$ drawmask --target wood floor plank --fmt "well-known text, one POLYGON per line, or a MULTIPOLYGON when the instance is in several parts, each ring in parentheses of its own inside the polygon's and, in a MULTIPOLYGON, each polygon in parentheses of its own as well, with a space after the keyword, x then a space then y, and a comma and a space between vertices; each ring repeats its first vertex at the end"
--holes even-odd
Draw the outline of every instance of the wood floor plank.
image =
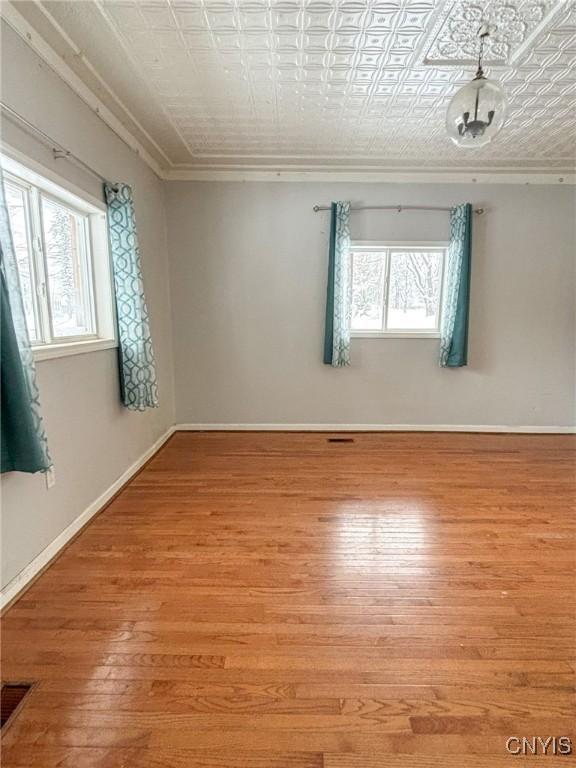
MULTIPOLYGON (((482 757, 466 756, 465 765, 461 756, 435 755, 404 755, 386 756, 385 762, 381 755, 360 755, 344 754, 328 755, 325 760, 323 768, 464 768, 498 768, 510 768, 512 755, 504 753, 500 757, 492 756, 489 763, 482 757)), ((547 756, 544 762, 545 768, 565 768, 567 763, 564 757, 553 757, 547 756)), ((521 760, 521 768, 543 768, 542 758, 527 758, 523 756, 521 760)))
MULTIPOLYGON (((327 443, 328 434, 178 433, 2 618, 2 679, 37 682, 15 721, 2 733, 2 765, 8 768, 416 768, 504 768, 513 758, 504 751, 507 736, 575 736, 575 670, 576 440, 570 435, 354 434, 352 443, 327 443)), ((566 764, 566 759, 547 755, 544 763, 551 768, 566 764)), ((541 758, 521 757, 526 768, 540 766, 541 758)))
POLYGON ((4 751, 2 765, 6 768, 25 768, 42 764, 43 768, 323 768, 323 754, 308 753, 264 751, 164 750, 115 749, 39 746, 27 745, 21 748, 10 747, 4 751))

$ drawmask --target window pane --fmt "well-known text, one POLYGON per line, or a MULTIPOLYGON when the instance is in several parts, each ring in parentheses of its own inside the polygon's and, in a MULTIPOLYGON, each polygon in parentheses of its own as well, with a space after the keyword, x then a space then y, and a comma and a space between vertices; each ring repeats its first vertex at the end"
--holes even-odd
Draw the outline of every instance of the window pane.
POLYGON ((383 320, 384 294, 385 264, 385 254, 378 252, 374 253, 353 251, 352 260, 353 277, 352 282, 352 330, 382 330, 383 320))
POLYGON ((5 187, 6 199, 12 233, 26 320, 31 342, 39 341, 38 325, 36 318, 36 296, 31 246, 29 238, 27 201, 25 191, 6 182, 5 187))
POLYGON ((55 202, 42 198, 43 231, 45 244, 49 297, 54 337, 80 336, 93 333, 89 271, 87 267, 87 254, 86 231, 83 217, 55 202))
POLYGON ((387 320, 387 328, 391 330, 435 330, 438 326, 440 290, 443 252, 413 252, 392 252, 390 259, 390 277, 387 320))

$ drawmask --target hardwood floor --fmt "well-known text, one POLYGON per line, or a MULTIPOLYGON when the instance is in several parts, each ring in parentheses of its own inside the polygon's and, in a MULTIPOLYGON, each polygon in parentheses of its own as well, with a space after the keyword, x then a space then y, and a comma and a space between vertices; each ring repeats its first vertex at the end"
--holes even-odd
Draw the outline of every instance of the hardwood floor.
POLYGON ((505 749, 509 736, 574 736, 575 636, 575 440, 568 436, 432 434, 355 434, 351 443, 329 443, 325 434, 177 433, 141 473, 9 611, 3 621, 3 679, 38 682, 22 710, 3 736, 2 768, 480 768, 566 766, 570 757, 512 757, 505 749))

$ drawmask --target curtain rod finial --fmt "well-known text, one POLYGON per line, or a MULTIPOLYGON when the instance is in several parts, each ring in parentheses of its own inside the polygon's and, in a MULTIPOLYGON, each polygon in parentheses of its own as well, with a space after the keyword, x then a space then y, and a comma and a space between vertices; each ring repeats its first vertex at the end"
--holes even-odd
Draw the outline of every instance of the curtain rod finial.
POLYGON ((319 205, 315 205, 314 204, 313 209, 314 212, 318 212, 320 209, 319 205))
POLYGON ((474 210, 477 215, 482 215, 485 213, 485 209, 483 208, 478 208, 474 210))

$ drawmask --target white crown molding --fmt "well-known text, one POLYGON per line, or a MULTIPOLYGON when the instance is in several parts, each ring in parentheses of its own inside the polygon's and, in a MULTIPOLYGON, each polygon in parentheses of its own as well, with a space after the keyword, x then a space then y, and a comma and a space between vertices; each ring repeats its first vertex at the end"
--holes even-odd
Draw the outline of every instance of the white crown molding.
MULTIPOLYGON (((28 45, 92 110, 114 133, 149 166, 158 177, 165 178, 165 171, 146 149, 103 102, 69 66, 63 59, 41 36, 18 11, 11 2, 0 2, 0 15, 6 22, 28 45)), ((130 113, 116 96, 115 99, 125 112, 131 117, 130 113)))
POLYGON ((509 169, 476 170, 472 169, 383 169, 379 170, 330 167, 292 169, 288 167, 273 170, 269 167, 253 168, 236 167, 222 168, 183 169, 173 168, 165 172, 165 180, 172 181, 270 182, 338 182, 361 183, 442 183, 517 184, 576 185, 576 171, 560 169, 531 170, 509 169))
MULTIPOLYGON (((164 164, 169 166, 173 163, 162 148, 150 134, 133 113, 101 76, 90 60, 85 56, 83 52, 54 18, 45 6, 42 0, 33 0, 37 8, 50 25, 54 28, 69 47, 75 58, 82 62, 83 66, 88 70, 98 83, 102 90, 106 92, 112 101, 118 106, 131 122, 146 139, 162 159, 164 164)), ((130 133, 137 142, 139 137, 134 136, 131 131, 130 133)), ((61 58, 61 54, 57 54, 61 58)))
POLYGON ((175 431, 234 431, 313 432, 441 432, 498 433, 545 434, 576 434, 576 426, 548 426, 500 425, 464 425, 442 424, 322 424, 266 423, 248 424, 244 423, 218 424, 213 423, 201 424, 180 423, 175 426, 175 431))
POLYGON ((32 583, 59 554, 62 550, 123 487, 160 449, 174 433, 175 428, 171 427, 148 449, 103 493, 94 501, 30 563, 0 591, 0 609, 4 610, 10 604, 24 591, 29 587, 32 583))

